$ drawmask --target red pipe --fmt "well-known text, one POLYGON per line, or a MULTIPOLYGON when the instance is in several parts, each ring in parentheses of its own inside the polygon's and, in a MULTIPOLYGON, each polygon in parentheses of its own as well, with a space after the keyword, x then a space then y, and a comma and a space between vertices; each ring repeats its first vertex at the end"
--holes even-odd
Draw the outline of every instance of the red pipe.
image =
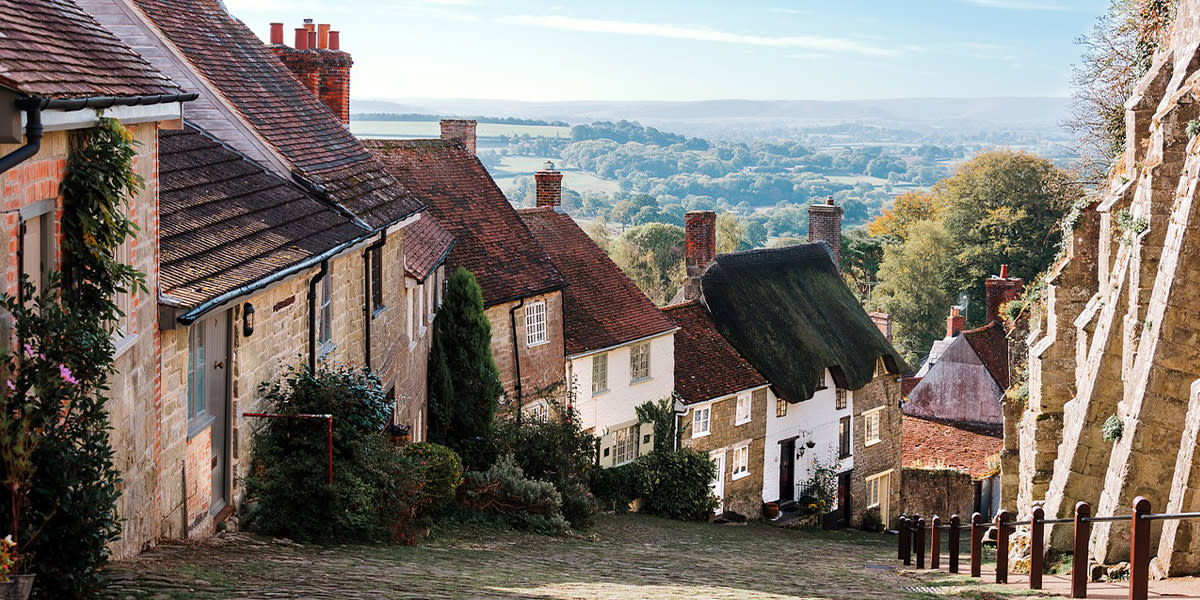
POLYGON ((292 415, 284 414, 256 413, 245 412, 241 414, 244 417, 267 418, 288 418, 311 419, 321 419, 327 421, 327 439, 328 461, 328 481, 331 486, 333 483, 333 417, 331 414, 296 414, 292 415))

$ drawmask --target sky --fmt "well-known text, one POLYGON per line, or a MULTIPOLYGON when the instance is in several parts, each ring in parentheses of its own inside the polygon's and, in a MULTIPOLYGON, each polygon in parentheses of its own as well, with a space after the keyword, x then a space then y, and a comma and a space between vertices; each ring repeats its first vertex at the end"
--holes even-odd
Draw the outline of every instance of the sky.
POLYGON ((775 1, 543 0, 539 2, 471 0, 224 0, 229 10, 267 40, 270 22, 285 22, 285 39, 290 45, 293 31, 307 16, 341 31, 341 46, 354 57, 352 96, 357 99, 462 98, 537 101, 586 100, 851 100, 891 98, 1068 96, 1071 72, 1081 53, 1077 38, 1089 31, 1109 0, 837 0, 775 1))

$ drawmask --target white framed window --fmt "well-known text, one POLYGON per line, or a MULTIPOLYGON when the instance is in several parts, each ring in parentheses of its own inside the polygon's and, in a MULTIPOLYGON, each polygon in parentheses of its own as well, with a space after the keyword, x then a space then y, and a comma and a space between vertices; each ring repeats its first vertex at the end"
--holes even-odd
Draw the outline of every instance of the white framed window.
POLYGON ((710 431, 710 427, 711 407, 707 407, 693 409, 692 422, 692 437, 695 438, 709 435, 710 431))
POLYGON ((436 311, 435 287, 432 279, 427 279, 425 284, 422 285, 426 295, 425 304, 426 324, 432 324, 436 311))
POLYGON ((650 378, 650 344, 647 342, 634 345, 630 347, 630 364, 631 382, 634 382, 650 378))
POLYGON ((614 440, 614 460, 613 465, 617 466, 631 462, 637 457, 638 451, 639 426, 635 424, 629 427, 617 430, 614 440))
POLYGON ((866 480, 867 504, 868 508, 878 507, 880 504, 880 480, 887 474, 869 477, 866 480))
POLYGON ((777 418, 781 418, 786 417, 788 408, 787 406, 787 402, 781 398, 776 398, 776 414, 777 418))
POLYGON ((748 394, 737 395, 736 403, 735 418, 735 425, 739 425, 747 423, 751 420, 751 396, 748 394))
POLYGON ((332 329, 333 325, 332 304, 332 267, 321 280, 321 293, 318 314, 318 341, 321 355, 325 355, 333 349, 333 340, 332 329))
POLYGON ((608 390, 608 352, 593 355, 592 360, 592 380, 591 385, 593 396, 608 390))
POLYGON ((863 413, 865 446, 870 446, 879 443, 881 440, 880 433, 881 417, 883 413, 884 407, 880 407, 863 413))
POLYGON ((548 417, 547 405, 540 403, 533 406, 529 411, 529 416, 531 420, 539 422, 546 422, 548 417))
POLYGON ((842 410, 847 408, 848 400, 848 394, 846 389, 842 388, 837 388, 835 391, 835 410, 842 410))
POLYGON ((734 448, 732 453, 731 470, 731 479, 736 480, 749 475, 748 464, 749 466, 749 444, 734 448))
POLYGON ((525 328, 527 347, 531 347, 548 343, 548 336, 546 318, 546 303, 543 301, 528 303, 525 308, 525 328))
POLYGON ((417 320, 417 310, 413 303, 413 288, 404 288, 404 316, 408 326, 408 339, 410 342, 414 341, 413 330, 413 325, 415 325, 417 320))
POLYGON ((416 325, 418 329, 418 335, 423 336, 427 329, 424 316, 425 312, 425 305, 426 295, 425 286, 422 284, 417 287, 414 293, 416 300, 416 306, 415 313, 416 325))
POLYGON ((205 369, 206 365, 205 348, 205 326, 201 321, 189 326, 189 352, 187 382, 187 415, 190 423, 195 421, 206 413, 205 369))

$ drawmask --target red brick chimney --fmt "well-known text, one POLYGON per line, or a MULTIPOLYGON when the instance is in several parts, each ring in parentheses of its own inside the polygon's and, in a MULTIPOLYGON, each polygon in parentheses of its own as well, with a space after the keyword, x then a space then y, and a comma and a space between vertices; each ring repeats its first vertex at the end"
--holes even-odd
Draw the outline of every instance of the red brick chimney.
POLYGON ((1001 265, 999 276, 989 277, 985 282, 987 308, 986 323, 997 322, 1003 322, 1001 315, 1001 309, 1003 305, 1019 297, 1023 291, 1024 281, 1020 278, 1009 278, 1008 265, 1001 265))
POLYGON ((960 334, 965 328, 965 316, 961 315, 959 307, 955 306, 950 308, 950 315, 947 320, 947 328, 946 337, 954 337, 960 334))
POLYGON ((814 204, 809 207, 809 242, 824 241, 830 248, 833 254, 835 266, 840 270, 841 248, 841 237, 843 209, 835 204, 832 196, 826 197, 825 204, 814 204))
POLYGON ((349 124, 349 102, 350 72, 353 62, 349 54, 341 51, 339 35, 326 24, 317 25, 310 19, 305 19, 303 27, 295 28, 294 48, 286 46, 283 41, 283 23, 271 23, 270 48, 293 73, 299 81, 315 95, 345 124, 349 124))
POLYGON ((693 300, 700 297, 700 278, 711 263, 716 259, 716 213, 712 211, 692 211, 685 214, 685 266, 686 276, 683 289, 683 300, 693 300))
POLYGON ((556 170, 552 161, 546 161, 542 170, 535 173, 536 187, 536 206, 540 208, 547 207, 561 211, 561 182, 563 178, 563 173, 556 170))
POLYGON ((476 135, 477 123, 475 120, 463 119, 442 119, 440 123, 441 129, 441 139, 458 141, 462 143, 473 156, 476 152, 476 135))
POLYGON ((889 313, 883 312, 872 312, 868 314, 876 326, 889 342, 893 340, 892 319, 889 313))

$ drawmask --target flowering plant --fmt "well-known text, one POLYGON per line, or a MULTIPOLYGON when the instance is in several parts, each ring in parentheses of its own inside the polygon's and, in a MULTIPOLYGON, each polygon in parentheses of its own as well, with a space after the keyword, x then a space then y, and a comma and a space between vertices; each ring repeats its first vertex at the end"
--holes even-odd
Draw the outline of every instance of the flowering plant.
POLYGON ((5 582, 10 580, 10 576, 15 568, 17 560, 16 542, 13 540, 12 535, 9 535, 0 540, 0 582, 5 582))

